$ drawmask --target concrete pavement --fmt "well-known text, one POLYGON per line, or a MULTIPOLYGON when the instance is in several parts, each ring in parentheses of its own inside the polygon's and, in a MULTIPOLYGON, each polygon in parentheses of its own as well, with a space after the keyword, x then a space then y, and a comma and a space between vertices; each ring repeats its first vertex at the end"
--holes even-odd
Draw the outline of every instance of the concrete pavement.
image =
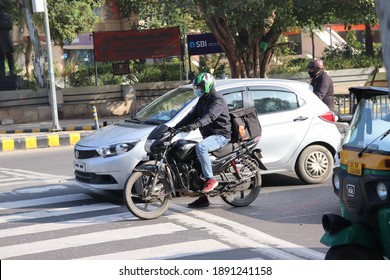
MULTIPOLYGON (((91 119, 74 119, 70 120, 59 120, 60 131, 52 131, 53 121, 48 121, 29 123, 0 125, 0 152, 4 152, 42 148, 55 147, 73 145, 77 143, 82 138, 96 130, 95 120, 91 119)), ((127 116, 121 116, 117 117, 111 117, 98 120, 99 128, 103 127, 106 124, 110 124, 124 120, 127 116)))

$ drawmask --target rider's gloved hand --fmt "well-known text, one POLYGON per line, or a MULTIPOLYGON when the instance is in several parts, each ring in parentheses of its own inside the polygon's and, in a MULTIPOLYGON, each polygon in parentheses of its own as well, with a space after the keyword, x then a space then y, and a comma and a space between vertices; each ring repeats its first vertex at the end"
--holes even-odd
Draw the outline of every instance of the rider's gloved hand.
POLYGON ((193 130, 195 130, 199 127, 198 126, 195 122, 194 124, 186 125, 188 126, 184 126, 180 129, 184 132, 189 132, 193 130))

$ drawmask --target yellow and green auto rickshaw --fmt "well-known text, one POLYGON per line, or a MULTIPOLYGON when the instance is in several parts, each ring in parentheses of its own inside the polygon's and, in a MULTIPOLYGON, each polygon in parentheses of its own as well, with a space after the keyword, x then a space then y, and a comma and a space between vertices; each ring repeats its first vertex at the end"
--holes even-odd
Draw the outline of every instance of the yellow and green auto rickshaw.
POLYGON ((340 260, 345 259, 361 259, 365 260, 390 258, 390 128, 390 97, 388 88, 372 87, 351 87, 350 92, 355 95, 357 103, 350 126, 342 142, 339 158, 340 162, 338 166, 334 168, 333 179, 333 189, 339 198, 341 215, 329 214, 324 215, 322 221, 325 232, 320 242, 330 247, 324 259, 340 260))

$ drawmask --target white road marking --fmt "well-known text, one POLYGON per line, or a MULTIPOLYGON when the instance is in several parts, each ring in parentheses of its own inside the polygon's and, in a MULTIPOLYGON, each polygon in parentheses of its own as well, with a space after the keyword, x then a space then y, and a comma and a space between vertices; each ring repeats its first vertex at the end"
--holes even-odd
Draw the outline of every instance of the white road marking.
POLYGON ((307 248, 275 237, 255 229, 233 221, 214 215, 205 212, 194 210, 189 211, 189 209, 178 205, 171 205, 171 209, 175 210, 182 213, 186 213, 186 215, 180 214, 175 214, 167 216, 169 219, 176 220, 185 225, 199 228, 203 228, 211 234, 214 234, 218 236, 226 242, 236 246, 246 246, 255 248, 259 248, 259 252, 271 258, 284 259, 290 260, 303 258, 308 259, 324 259, 324 254, 307 248))
POLYGON ((176 243, 167 245, 152 247, 141 249, 108 254, 92 256, 79 259, 88 260, 125 260, 141 260, 150 259, 154 260, 159 259, 175 258, 179 257, 188 256, 205 253, 211 253, 226 250, 230 250, 230 247, 222 243, 212 239, 205 239, 201 240, 186 242, 176 243))
POLYGON ((81 227, 86 226, 100 224, 104 224, 113 222, 127 220, 125 221, 135 220, 139 220, 129 213, 120 213, 118 214, 106 215, 70 220, 63 221, 52 223, 42 223, 19 227, 0 230, 0 238, 7 237, 12 237, 21 235, 32 234, 62 230, 81 227))
POLYGON ((24 221, 29 219, 44 218, 59 216, 71 214, 81 213, 116 208, 121 207, 110 203, 98 203, 100 204, 95 204, 63 208, 56 208, 45 211, 37 211, 24 213, 17 215, 8 215, 0 216, 0 223, 13 222, 24 221))
POLYGON ((24 255, 41 253, 48 251, 64 249, 82 246, 97 244, 114 241, 127 240, 141 238, 148 236, 153 236, 167 234, 173 234, 176 232, 188 230, 181 226, 169 223, 155 225, 141 226, 114 230, 110 230, 66 237, 47 240, 15 245, 3 246, 0 251, 0 259, 4 260, 5 259, 24 255))
POLYGON ((91 199, 92 197, 88 195, 79 193, 79 194, 62 195, 35 199, 22 200, 18 201, 10 202, 0 203, 0 210, 10 209, 12 208, 31 207, 40 205, 51 204, 66 202, 71 201, 77 201, 82 200, 91 199))

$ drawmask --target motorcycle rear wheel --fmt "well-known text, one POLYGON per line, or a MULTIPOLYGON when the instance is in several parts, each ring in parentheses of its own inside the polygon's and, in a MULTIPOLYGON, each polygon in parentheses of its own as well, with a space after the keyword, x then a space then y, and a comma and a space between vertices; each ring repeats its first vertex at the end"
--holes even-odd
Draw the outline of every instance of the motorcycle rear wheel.
POLYGON ((262 181, 260 170, 259 170, 257 165, 253 164, 253 162, 249 160, 245 160, 242 172, 250 172, 256 170, 256 175, 251 178, 250 187, 244 190, 238 190, 234 192, 229 193, 225 193, 221 195, 222 200, 228 204, 235 207, 242 207, 247 206, 253 202, 257 198, 259 194, 261 189, 262 181))
POLYGON ((149 172, 138 171, 140 172, 133 172, 126 184, 123 193, 124 202, 130 212, 137 217, 146 220, 158 218, 164 214, 170 206, 171 198, 167 193, 167 182, 159 178, 157 181, 155 189, 152 193, 148 193, 148 189, 153 181, 155 176, 149 172))

